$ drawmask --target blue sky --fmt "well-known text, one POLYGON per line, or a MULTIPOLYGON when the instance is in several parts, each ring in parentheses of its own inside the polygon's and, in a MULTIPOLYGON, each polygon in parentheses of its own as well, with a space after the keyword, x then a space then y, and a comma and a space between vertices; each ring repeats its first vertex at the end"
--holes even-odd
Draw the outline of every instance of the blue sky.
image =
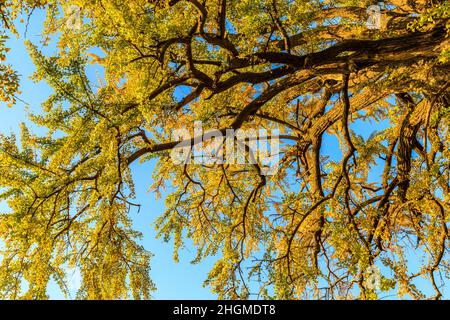
MULTIPOLYGON (((154 255, 151 261, 151 277, 156 284, 157 290, 152 296, 157 299, 214 299, 215 297, 208 288, 204 288, 202 284, 214 263, 213 259, 206 260, 199 264, 194 265, 189 262, 195 258, 195 248, 187 248, 180 253, 180 263, 175 263, 172 259, 173 247, 171 243, 165 243, 161 240, 155 239, 156 233, 152 225, 153 221, 164 212, 164 196, 156 201, 154 194, 147 191, 152 182, 152 173, 155 162, 151 161, 140 165, 135 163, 132 171, 135 179, 137 199, 141 205, 141 210, 132 214, 135 228, 143 233, 143 244, 147 250, 151 251, 154 255)), ((52 91, 44 82, 37 84, 28 79, 35 69, 24 45, 24 26, 19 24, 20 40, 13 37, 6 43, 11 49, 6 59, 21 76, 21 89, 22 93, 19 97, 29 105, 29 108, 21 101, 11 108, 2 103, 0 105, 0 132, 4 134, 18 133, 20 123, 25 122, 32 128, 34 133, 40 133, 45 132, 43 128, 37 128, 27 119, 27 108, 32 111, 40 111, 40 105, 52 91)), ((27 39, 38 45, 40 38, 37 27, 28 29, 27 39)), ((63 297, 55 285, 51 283, 49 291, 52 298, 58 299, 63 297)), ((42 15, 34 14, 30 26, 39 26, 42 21, 42 15)), ((8 210, 6 203, 0 203, 0 213, 8 210)), ((43 51, 52 55, 51 46, 43 51)))

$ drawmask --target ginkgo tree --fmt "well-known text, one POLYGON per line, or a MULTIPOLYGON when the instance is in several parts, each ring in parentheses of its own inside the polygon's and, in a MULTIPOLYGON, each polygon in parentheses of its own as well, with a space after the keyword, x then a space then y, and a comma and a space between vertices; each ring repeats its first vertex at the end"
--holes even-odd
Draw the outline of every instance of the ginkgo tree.
MULTIPOLYGON (((83 281, 76 297, 86 299, 149 298, 154 286, 149 276, 151 254, 139 242, 140 233, 133 229, 129 213, 136 205, 131 164, 157 158, 152 191, 167 193, 165 214, 156 218, 156 227, 163 240, 173 240, 175 261, 188 239, 197 249, 196 263, 211 255, 218 259, 204 282, 221 298, 262 298, 375 299, 386 291, 417 298, 442 298, 443 286, 449 282, 449 202, 450 174, 449 1, 257 0, 65 0, 8 0, 0 4, 3 28, 11 30, 18 16, 45 9, 47 15, 42 41, 57 40, 57 55, 45 56, 34 43, 27 44, 37 70, 32 79, 46 82, 54 89, 39 113, 30 115, 35 124, 49 129, 45 136, 36 136, 23 124, 20 136, 0 136, 0 198, 8 203, 9 211, 0 215, 1 260, 0 275, 0 297, 45 299, 50 278, 67 294, 67 269, 78 267, 83 281), (263 175, 261 162, 174 163, 171 154, 181 143, 171 133, 182 127, 192 128, 194 121, 201 121, 205 130, 279 129, 280 157, 275 175, 263 175), (104 73, 99 80, 87 76, 92 64, 103 67, 104 73), (368 137, 360 131, 370 121, 378 124, 368 137), (322 150, 335 137, 333 157, 322 150), (371 283, 373 269, 379 271, 376 287, 371 283), (78 9, 79 24, 73 24, 74 7, 78 9)), ((1 98, 12 103, 18 89, 15 71, 1 65, 1 98)), ((252 157, 252 149, 247 147, 244 157, 252 157)), ((0 60, 6 49, 0 41, 0 60)), ((189 148, 198 147, 194 138, 189 148)))

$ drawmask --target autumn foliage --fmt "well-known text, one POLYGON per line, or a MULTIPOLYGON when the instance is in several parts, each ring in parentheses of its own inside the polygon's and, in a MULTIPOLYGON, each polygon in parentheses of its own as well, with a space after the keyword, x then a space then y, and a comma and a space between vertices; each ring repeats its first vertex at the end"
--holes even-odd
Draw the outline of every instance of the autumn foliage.
MULTIPOLYGON (((449 283, 450 156, 449 25, 450 1, 381 1, 374 25, 368 25, 370 14, 367 9, 380 1, 258 0, 125 0, 8 0, 0 4, 2 27, 11 33, 19 17, 45 10, 47 16, 42 41, 57 40, 58 53, 46 57, 34 42, 27 45, 37 69, 33 80, 46 82, 54 89, 38 114, 30 115, 35 124, 49 129, 46 136, 36 136, 24 125, 19 136, 0 136, 0 199, 7 200, 10 210, 0 215, 1 260, 0 273, 0 298, 47 298, 47 284, 53 278, 65 293, 67 268, 79 267, 83 281, 77 297, 84 299, 149 298, 154 286, 149 276, 151 254, 139 243, 140 234, 133 230, 129 213, 135 205, 131 164, 157 158, 152 192, 166 191, 166 212, 155 220, 160 237, 174 240, 174 260, 188 238, 195 244, 199 264, 206 257, 215 255, 217 262, 204 281, 221 299, 255 297, 289 299, 375 299, 390 291, 415 298, 442 298, 442 286, 449 283), (260 164, 175 164, 169 154, 179 141, 172 140, 172 131, 183 126, 191 128, 194 121, 201 121, 206 129, 279 129, 282 136, 278 171, 273 175, 262 175, 260 164), (68 13, 75 6, 80 9, 81 25, 75 28, 68 13), (368 281, 373 265, 381 271, 376 288, 368 281), (87 74, 92 66, 104 68, 101 80, 87 74), (423 276, 431 291, 416 284, 423 276), (334 148, 332 154, 323 152, 326 145, 334 148)), ((6 61, 0 61, 0 100, 15 103, 19 79, 6 61)), ((0 37, 0 60, 7 49, 0 37)))

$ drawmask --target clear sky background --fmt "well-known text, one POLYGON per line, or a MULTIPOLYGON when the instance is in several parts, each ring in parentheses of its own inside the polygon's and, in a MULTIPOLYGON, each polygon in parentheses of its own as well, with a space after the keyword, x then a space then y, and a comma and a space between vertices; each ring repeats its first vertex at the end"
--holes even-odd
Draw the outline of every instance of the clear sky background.
MULTIPOLYGON (((173 248, 172 243, 165 243, 161 240, 155 239, 156 232, 152 224, 164 211, 164 193, 162 198, 156 200, 154 194, 148 192, 148 188, 152 183, 152 173, 155 162, 151 161, 143 164, 133 164, 132 170, 136 187, 137 200, 141 205, 141 211, 132 213, 135 229, 143 233, 143 244, 145 248, 154 254, 151 263, 151 277, 156 284, 157 290, 152 297, 156 299, 213 299, 218 298, 211 293, 209 288, 203 287, 203 282, 214 263, 214 258, 207 259, 196 265, 189 263, 195 258, 196 248, 188 246, 180 252, 180 262, 176 263, 172 260, 173 248)), ((24 25, 19 25, 20 39, 12 37, 8 43, 11 50, 7 57, 7 62, 12 64, 13 68, 18 71, 21 76, 21 93, 20 98, 28 104, 31 111, 39 112, 41 104, 51 92, 50 88, 43 82, 37 84, 28 79, 35 69, 23 43, 25 31, 24 25)), ((25 103, 20 102, 10 109, 4 104, 0 103, 0 133, 7 134, 13 132, 17 133, 21 122, 28 123, 34 133, 44 133, 44 129, 32 125, 28 119, 25 103)), ((40 41, 40 27, 43 17, 42 13, 36 12, 32 17, 30 26, 27 32, 26 38, 36 44, 40 41)), ((375 129, 379 130, 388 125, 388 123, 377 124, 369 122, 356 121, 351 127, 366 139, 375 129)), ((327 136, 322 148, 322 154, 327 155, 334 159, 340 159, 341 153, 338 147, 338 142, 335 137, 327 136)), ((50 297, 56 299, 64 298, 53 282, 49 289, 50 297)), ((381 172, 378 168, 374 168, 372 175, 374 180, 378 179, 381 172)), ((422 289, 429 283, 418 279, 417 286, 422 289)), ((8 211, 7 205, 0 202, 0 212, 8 211)), ((48 55, 55 53, 51 46, 43 50, 48 55)), ((443 291, 444 296, 448 297, 448 289, 443 291)), ((414 256, 411 260, 414 266, 414 256)), ((396 297, 385 294, 391 298, 396 297)), ((74 277, 76 283, 76 273, 74 277)))

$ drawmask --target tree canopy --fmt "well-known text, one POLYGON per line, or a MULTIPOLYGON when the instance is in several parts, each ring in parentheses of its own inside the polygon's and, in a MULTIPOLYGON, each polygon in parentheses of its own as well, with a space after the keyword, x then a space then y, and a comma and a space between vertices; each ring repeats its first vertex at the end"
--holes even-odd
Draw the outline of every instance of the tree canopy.
MULTIPOLYGON (((53 278, 65 293, 67 268, 79 267, 83 279, 77 297, 89 299, 150 298, 154 285, 149 276, 151 254, 139 242, 140 233, 133 229, 129 213, 136 208, 131 164, 157 158, 152 191, 166 190, 166 212, 155 220, 160 237, 174 240, 174 260, 189 238, 197 249, 196 263, 211 255, 218 260, 204 281, 221 298, 248 298, 255 294, 265 298, 373 299, 388 291, 414 298, 441 298, 443 285, 449 278, 450 161, 449 117, 450 1, 264 0, 65 0, 7 0, 0 4, 2 27, 12 33, 19 17, 44 9, 47 15, 41 43, 57 40, 57 55, 45 56, 36 44, 28 43, 29 52, 36 66, 34 81, 45 81, 54 89, 39 113, 30 115, 35 124, 49 129, 47 134, 39 137, 23 124, 20 136, 0 135, 0 199, 7 201, 10 210, 0 215, 1 262, 0 273, 0 298, 48 298, 47 285, 53 278), (173 163, 170 152, 180 142, 172 138, 173 131, 183 126, 192 128, 194 121, 201 121, 205 130, 252 129, 280 130, 280 160, 275 175, 263 175, 261 163, 173 163), (368 283, 373 265, 381 269, 377 289, 368 283), (97 80, 87 72, 93 64, 105 71, 97 80), (335 156, 323 153, 323 146, 335 141, 335 156), (415 281, 424 276, 433 290, 423 290, 415 281), (367 137, 361 129, 372 130, 367 137)), ((16 100, 19 76, 3 61, 0 65, 0 98, 12 105, 16 100)), ((0 61, 8 49, 0 37, 0 61)))

